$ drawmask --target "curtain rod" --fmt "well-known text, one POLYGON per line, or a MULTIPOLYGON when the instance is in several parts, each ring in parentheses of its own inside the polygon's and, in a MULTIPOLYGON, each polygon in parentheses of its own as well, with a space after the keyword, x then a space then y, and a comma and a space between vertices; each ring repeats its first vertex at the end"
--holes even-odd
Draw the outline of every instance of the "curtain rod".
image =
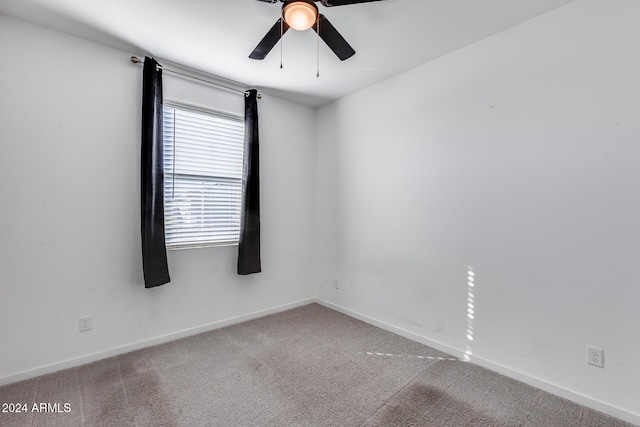
MULTIPOLYGON (((249 91, 245 91, 227 86, 197 77, 193 75, 186 74, 178 71, 167 68, 159 64, 159 68, 163 69, 164 71, 184 77, 188 79, 194 80, 219 88, 232 92, 240 94, 247 95, 249 91)), ((144 61, 135 56, 131 56, 130 60, 134 64, 144 64, 144 61)), ((261 99, 262 95, 258 93, 256 98, 261 99)))

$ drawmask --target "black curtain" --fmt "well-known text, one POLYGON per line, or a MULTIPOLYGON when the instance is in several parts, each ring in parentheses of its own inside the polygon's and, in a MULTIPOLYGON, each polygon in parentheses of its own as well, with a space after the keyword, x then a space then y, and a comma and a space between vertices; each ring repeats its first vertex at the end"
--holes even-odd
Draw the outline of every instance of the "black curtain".
POLYGON ((245 98, 245 129, 244 148, 245 152, 242 187, 242 206, 237 271, 239 275, 246 275, 261 272, 260 241, 260 193, 259 170, 259 143, 257 97, 257 91, 253 89, 247 92, 245 98))
POLYGON ((170 282, 166 252, 164 221, 164 182, 163 159, 163 131, 162 108, 163 99, 162 82, 162 70, 158 68, 158 64, 153 58, 145 57, 143 76, 141 174, 141 220, 143 269, 145 288, 150 288, 162 285, 170 282))

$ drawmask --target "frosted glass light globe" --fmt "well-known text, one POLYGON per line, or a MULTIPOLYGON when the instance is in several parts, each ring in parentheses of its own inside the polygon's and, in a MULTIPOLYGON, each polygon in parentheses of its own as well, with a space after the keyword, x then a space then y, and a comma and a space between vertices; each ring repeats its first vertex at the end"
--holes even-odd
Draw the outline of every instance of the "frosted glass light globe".
POLYGON ((315 23, 317 19, 317 8, 312 4, 302 1, 297 1, 287 4, 283 9, 283 14, 285 22, 292 28, 299 31, 303 31, 312 27, 315 23))

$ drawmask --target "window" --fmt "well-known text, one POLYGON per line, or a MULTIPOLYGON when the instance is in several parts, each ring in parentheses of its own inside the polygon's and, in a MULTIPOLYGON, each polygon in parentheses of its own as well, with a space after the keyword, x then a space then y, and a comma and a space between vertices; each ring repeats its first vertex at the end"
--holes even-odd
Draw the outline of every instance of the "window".
POLYGON ((175 249, 229 245, 238 243, 240 227, 241 193, 243 161, 244 123, 242 118, 176 105, 165 104, 163 110, 164 131, 165 215, 165 236, 167 249, 175 249))

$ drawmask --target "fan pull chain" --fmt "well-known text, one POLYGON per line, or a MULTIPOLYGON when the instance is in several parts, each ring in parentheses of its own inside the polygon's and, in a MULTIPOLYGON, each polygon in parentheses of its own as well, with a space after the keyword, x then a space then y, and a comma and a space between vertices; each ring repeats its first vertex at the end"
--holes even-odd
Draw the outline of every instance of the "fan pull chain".
POLYGON ((284 22, 284 18, 281 18, 280 21, 280 31, 281 29, 280 36, 280 69, 284 68, 283 67, 283 32, 284 34, 283 28, 284 22))
POLYGON ((317 77, 318 79, 320 74, 319 72, 319 68, 320 48, 319 50, 320 42, 320 22, 319 13, 317 16, 316 30, 317 28, 317 77))

